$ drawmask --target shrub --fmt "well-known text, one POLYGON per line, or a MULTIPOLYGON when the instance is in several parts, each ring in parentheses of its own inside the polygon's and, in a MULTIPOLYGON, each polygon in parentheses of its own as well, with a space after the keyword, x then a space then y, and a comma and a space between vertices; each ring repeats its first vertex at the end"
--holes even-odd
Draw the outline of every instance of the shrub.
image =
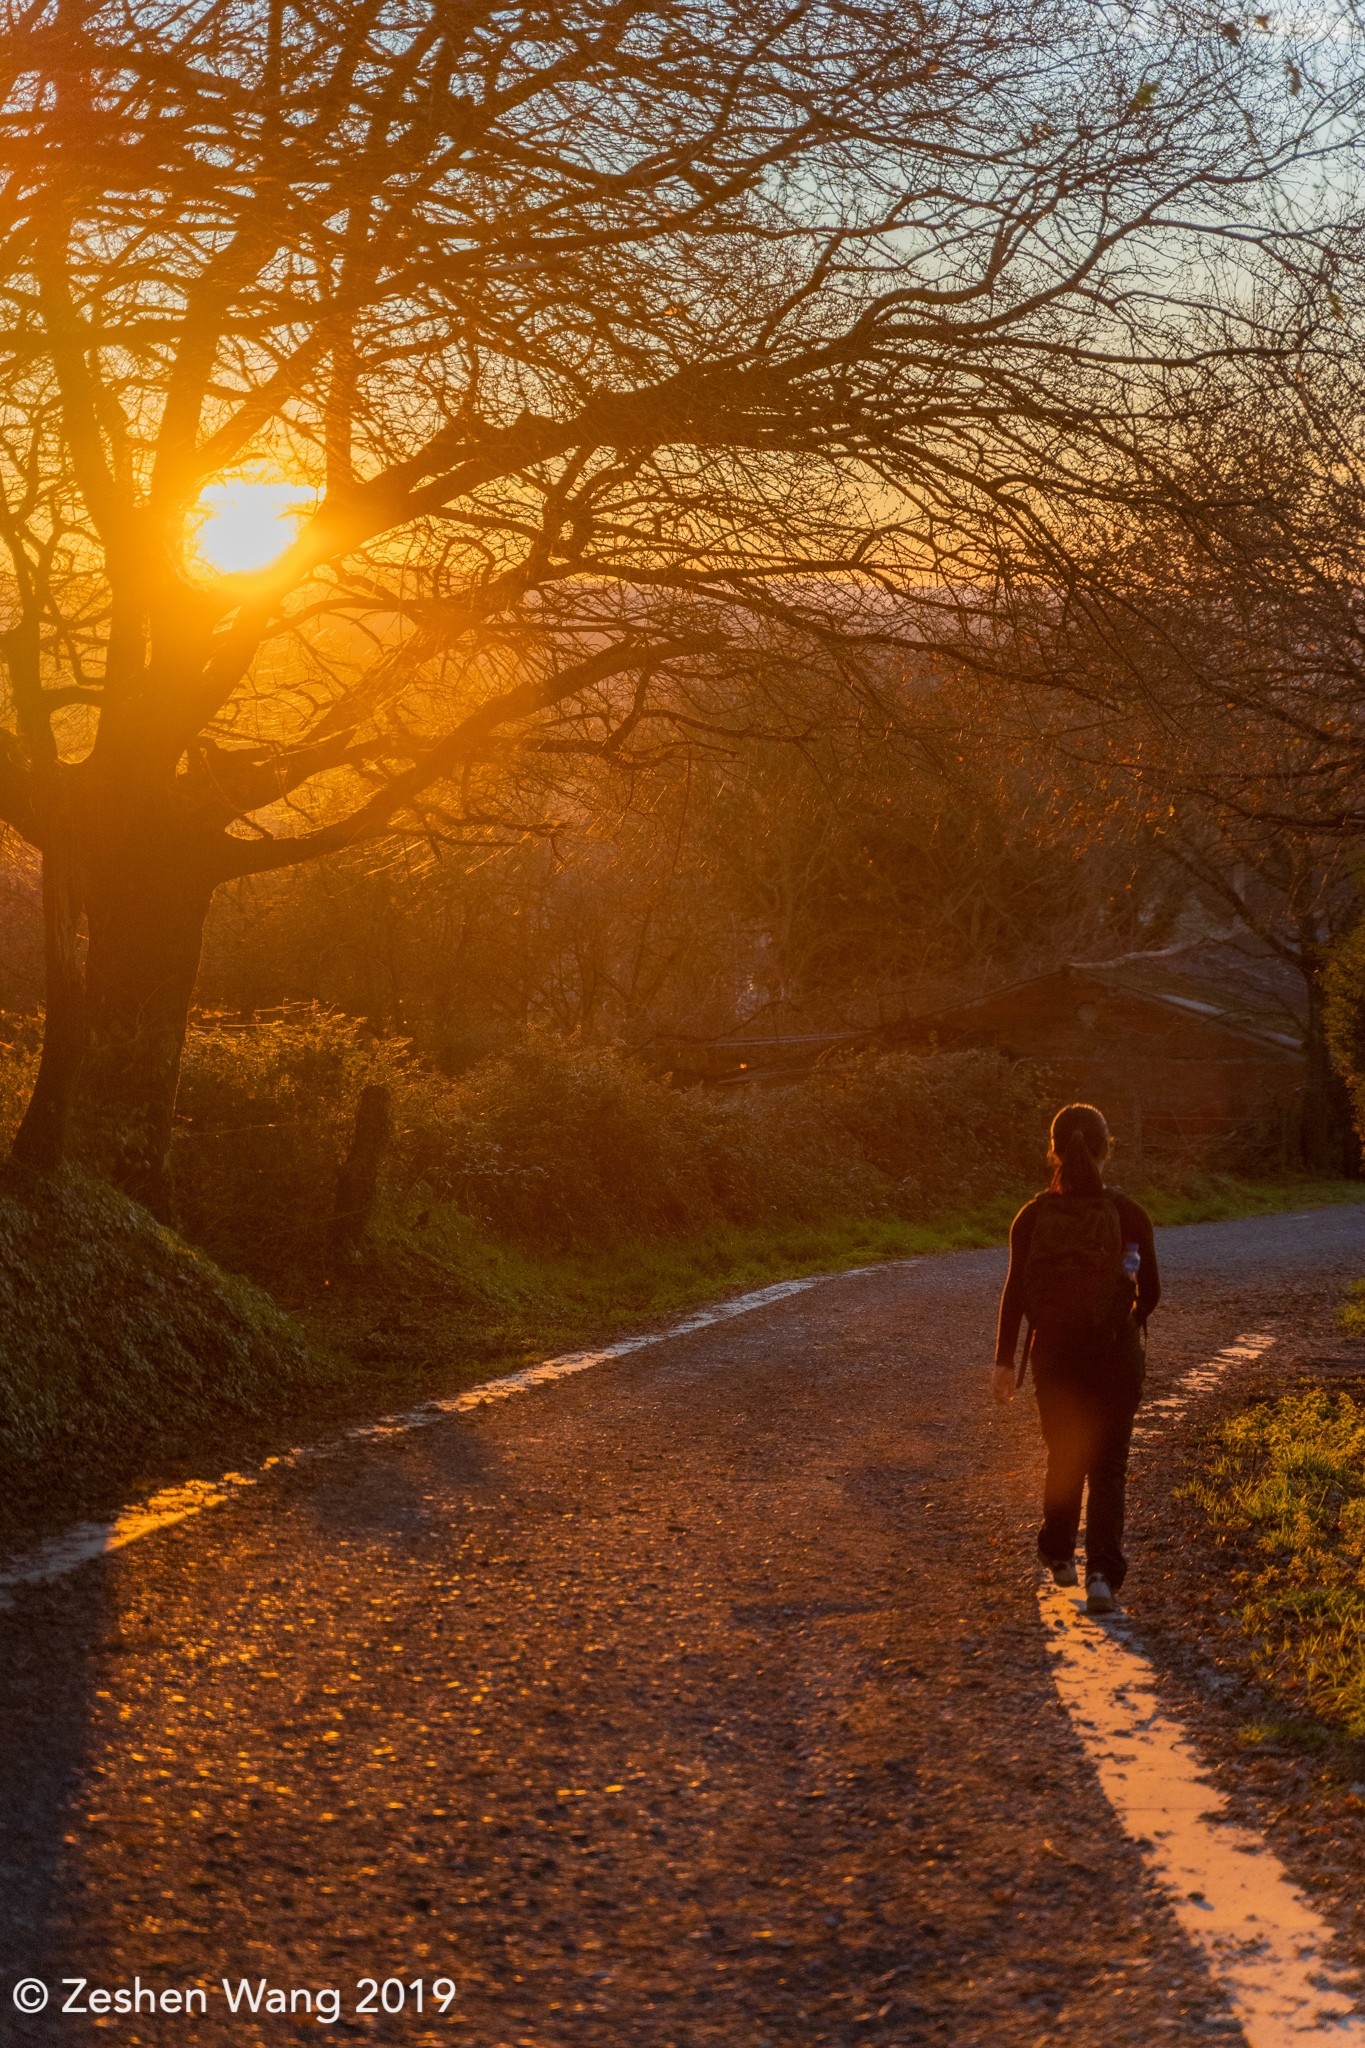
POLYGON ((898 1212, 920 1218, 932 1208, 978 1202, 1041 1174, 1047 1115, 1036 1070, 985 1049, 929 1054, 891 1054, 841 1061, 818 1071, 810 1085, 815 1101, 846 1135, 863 1160, 893 1184, 898 1212))
MULTIPOLYGON (((1045 1117, 1031 1073, 994 1053, 886 1054, 840 1059, 796 1086, 717 1093, 674 1090, 621 1052, 537 1036, 452 1080, 412 1056, 404 1041, 377 1039, 351 1018, 309 1003, 246 1026, 210 1017, 195 1022, 187 1039, 172 1160, 181 1228, 222 1264, 276 1281, 315 1266, 323 1255, 336 1180, 363 1085, 383 1080, 394 1103, 394 1138, 385 1173, 388 1218, 402 1225, 439 1206, 461 1211, 495 1238, 546 1252, 588 1251, 708 1229, 893 1213, 917 1221, 1012 1190, 1037 1175, 1045 1117)), ((17 1047, 2 1067, 17 1106, 32 1059, 17 1047)))
POLYGON ((317 1260, 360 1092, 367 1080, 385 1079, 402 1095, 412 1067, 402 1041, 376 1039, 354 1021, 319 1005, 301 1004, 247 1026, 208 1017, 193 1024, 187 1037, 171 1162, 179 1219, 185 1234, 230 1266, 274 1275, 317 1260))
POLYGON ((770 1090, 750 1087, 734 1095, 695 1098, 709 1115, 702 1134, 719 1211, 725 1221, 742 1225, 790 1220, 804 1222, 843 1215, 887 1213, 891 1209, 893 1190, 883 1175, 865 1160, 837 1121, 827 1114, 809 1083, 770 1090))
POLYGON ((482 1062, 452 1087, 443 1127, 435 1131, 409 1117, 399 1159, 410 1185, 469 1209, 495 1233, 555 1249, 604 1244, 619 1236, 658 1236, 684 1231, 716 1220, 717 1206, 708 1175, 703 1132, 712 1115, 696 1098, 671 1091, 635 1063, 603 1049, 536 1039, 517 1051, 482 1062))
POLYGON ((543 1041, 481 1064, 453 1088, 453 1122, 434 1137, 444 1155, 409 1174, 409 1181, 474 1213, 493 1233, 549 1249, 592 1248, 619 1239, 661 1236, 723 1223, 747 1224, 894 1211, 911 1216, 995 1194, 1026 1177, 1041 1148, 1037 1090, 1027 1076, 997 1054, 894 1055, 846 1060, 795 1087, 718 1095, 674 1091, 619 1053, 543 1041))

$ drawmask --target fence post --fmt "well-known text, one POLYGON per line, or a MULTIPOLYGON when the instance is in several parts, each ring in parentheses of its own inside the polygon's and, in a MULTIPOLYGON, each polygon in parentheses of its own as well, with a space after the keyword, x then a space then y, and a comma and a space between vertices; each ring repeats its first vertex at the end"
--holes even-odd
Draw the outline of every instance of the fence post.
POLYGON ((334 1208, 329 1237, 329 1252, 334 1263, 356 1255, 372 1219, 377 1199, 380 1167, 392 1133, 391 1091, 385 1083, 367 1083, 360 1094, 349 1150, 338 1174, 334 1208))

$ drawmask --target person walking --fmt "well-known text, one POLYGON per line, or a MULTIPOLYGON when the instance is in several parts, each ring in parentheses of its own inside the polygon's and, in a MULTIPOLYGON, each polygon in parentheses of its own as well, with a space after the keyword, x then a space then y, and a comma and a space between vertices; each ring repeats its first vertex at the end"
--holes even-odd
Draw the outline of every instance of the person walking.
POLYGON ((1086 1550, 1087 1612, 1113 1614, 1128 1565, 1123 1550, 1127 1464, 1133 1423, 1143 1390, 1146 1321, 1161 1297, 1151 1220, 1141 1206, 1103 1180, 1112 1142, 1106 1120, 1094 1106, 1074 1102, 1057 1112, 1050 1131, 1051 1185, 1021 1208, 1011 1227, 1009 1268, 1000 1303, 993 1384, 996 1402, 1008 1404, 1031 1366, 1047 1456, 1039 1556, 1058 1586, 1077 1585, 1075 1554, 1083 1492, 1088 1487, 1086 1550), (1029 1327, 1017 1376, 1014 1356, 1022 1323, 1029 1327))

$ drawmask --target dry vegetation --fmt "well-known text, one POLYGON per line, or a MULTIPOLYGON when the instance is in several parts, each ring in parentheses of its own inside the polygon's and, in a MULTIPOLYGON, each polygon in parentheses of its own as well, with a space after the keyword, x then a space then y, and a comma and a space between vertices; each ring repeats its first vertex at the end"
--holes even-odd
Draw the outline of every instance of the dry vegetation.
POLYGON ((312 1005, 249 1029, 208 1022, 194 1030, 187 1050, 173 1168, 183 1227, 224 1263, 270 1277, 313 1266, 321 1254, 336 1169, 359 1088, 380 1078, 392 1089, 395 1129, 384 1204, 389 1228, 427 1230, 451 1209, 497 1240, 537 1253, 601 1252, 644 1240, 683 1236, 725 1224, 747 1227, 883 1214, 921 1220, 995 1197, 1034 1175, 1044 1111, 1033 1074, 993 1053, 873 1056, 830 1064, 800 1087, 719 1095, 673 1089, 614 1050, 535 1037, 451 1080, 396 1041, 372 1038, 351 1020, 312 1005))

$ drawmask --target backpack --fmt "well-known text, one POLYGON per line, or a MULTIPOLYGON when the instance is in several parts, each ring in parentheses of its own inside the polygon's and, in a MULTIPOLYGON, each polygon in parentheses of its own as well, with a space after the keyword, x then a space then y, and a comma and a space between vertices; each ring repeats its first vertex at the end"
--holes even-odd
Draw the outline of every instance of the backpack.
POLYGON ((1109 1196, 1074 1196, 1049 1193, 1040 1199, 1023 1276, 1023 1302, 1029 1324, 1050 1346, 1083 1349, 1105 1348, 1117 1342, 1124 1322, 1131 1316, 1135 1290, 1124 1271, 1122 1229, 1118 1208, 1109 1196))

